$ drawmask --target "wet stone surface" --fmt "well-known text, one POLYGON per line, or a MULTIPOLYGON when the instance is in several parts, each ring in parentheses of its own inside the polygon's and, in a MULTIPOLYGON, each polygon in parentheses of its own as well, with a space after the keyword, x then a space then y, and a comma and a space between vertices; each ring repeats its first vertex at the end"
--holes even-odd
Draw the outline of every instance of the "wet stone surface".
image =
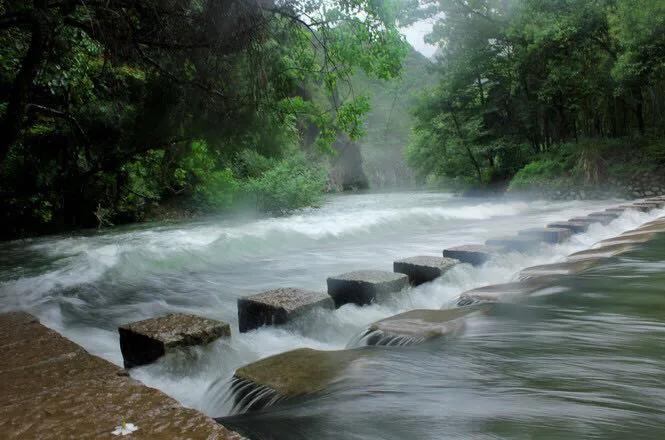
POLYGON ((501 248, 507 251, 527 251, 533 249, 540 243, 540 239, 530 236, 509 236, 486 240, 486 245, 501 248))
POLYGON ((144 320, 124 325, 119 328, 121 350, 126 368, 147 364, 153 362, 170 350, 183 347, 207 344, 223 336, 227 337, 231 335, 229 324, 223 322, 197 316, 184 314, 171 314, 163 316, 144 320))
POLYGON ((564 228, 547 227, 545 228, 532 228, 518 231, 520 232, 517 233, 521 236, 533 237, 548 243, 557 244, 562 242, 570 238, 571 234, 570 229, 564 228))
POLYGON ((463 263, 473 264, 474 266, 483 264, 500 252, 501 248, 485 245, 474 244, 472 245, 464 245, 453 247, 443 250, 443 255, 444 257, 458 260, 463 263))
POLYGON ((353 303, 359 305, 366 305, 380 299, 381 296, 386 294, 400 291, 408 286, 408 278, 406 275, 397 273, 373 270, 365 270, 346 273, 333 277, 327 278, 328 294, 333 298, 336 308, 348 303, 353 303))
POLYGON ((404 274, 408 276, 411 283, 417 285, 434 280, 439 277, 449 269, 458 264, 459 260, 444 257, 426 256, 417 256, 399 260, 393 263, 394 272, 404 274))
POLYGON ((294 288, 281 288, 268 291, 238 299, 238 307, 239 329, 242 333, 266 325, 276 325, 283 324, 315 308, 334 309, 334 301, 327 293, 317 292, 294 288))
POLYGON ((573 233, 582 233, 587 231, 590 223, 582 222, 563 221, 551 223, 546 226, 549 228, 560 228, 569 229, 573 233))
POLYGON ((0 439, 48 439, 115 438, 111 433, 122 419, 137 426, 138 430, 125 438, 144 439, 211 439, 242 440, 240 435, 225 428, 210 418, 195 410, 186 408, 170 397, 131 378, 123 370, 109 362, 88 353, 81 347, 42 325, 31 315, 24 313, 9 313, 0 315, 0 385, 0 439))

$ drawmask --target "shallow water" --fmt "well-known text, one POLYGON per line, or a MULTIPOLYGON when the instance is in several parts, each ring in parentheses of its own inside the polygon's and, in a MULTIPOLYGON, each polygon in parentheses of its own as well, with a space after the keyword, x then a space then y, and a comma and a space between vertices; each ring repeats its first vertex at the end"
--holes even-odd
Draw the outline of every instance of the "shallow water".
MULTIPOLYGON (((664 421, 665 352, 661 341, 665 332, 664 243, 659 241, 582 275, 565 278, 554 294, 533 296, 513 305, 504 305, 493 314, 474 318, 463 335, 452 340, 411 347, 370 348, 377 354, 356 364, 326 393, 254 413, 227 418, 225 422, 254 438, 279 439, 515 438, 653 437, 664 421)), ((457 198, 447 194, 418 192, 387 194, 360 194, 331 197, 323 207, 279 219, 210 221, 167 226, 152 225, 70 236, 50 237, 5 244, 0 252, 0 310, 25 309, 93 353, 121 364, 116 328, 120 324, 169 312, 188 312, 225 320, 237 329, 236 298, 270 288, 290 286, 324 290, 326 276, 359 269, 391 269, 393 259, 422 254, 439 255, 444 247, 472 243, 611 207, 620 201, 563 202, 457 198)), ((421 286, 387 304, 358 307, 349 304, 335 311, 309 316, 285 328, 263 328, 181 354, 168 356, 153 365, 132 370, 133 376, 213 416, 225 416, 231 408, 224 399, 233 370, 265 356, 300 347, 341 349, 370 322, 413 308, 436 308, 449 304, 465 289, 514 280, 520 268, 549 263, 664 214, 662 210, 647 214, 630 212, 606 226, 596 225, 562 245, 545 245, 528 255, 512 254, 478 268, 461 264, 436 281, 421 286)))

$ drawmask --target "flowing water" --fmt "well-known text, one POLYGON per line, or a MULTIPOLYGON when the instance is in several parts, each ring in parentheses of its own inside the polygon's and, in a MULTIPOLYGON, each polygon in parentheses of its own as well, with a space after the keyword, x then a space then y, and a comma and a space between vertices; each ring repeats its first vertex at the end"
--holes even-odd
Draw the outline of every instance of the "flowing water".
MULTIPOLYGON (((496 309, 493 313, 472 318, 465 332, 455 338, 408 347, 371 347, 372 354, 353 364, 326 392, 298 400, 287 401, 261 411, 226 417, 223 422, 254 439, 612 438, 660 438, 665 418, 665 241, 659 240, 578 276, 564 277, 555 288, 496 309)), ((439 255, 444 247, 473 243, 603 209, 620 201, 563 202, 462 198, 440 193, 416 193, 360 194, 331 197, 324 206, 287 217, 255 220, 219 220, 173 225, 153 225, 3 243, 0 252, 0 311, 23 309, 92 352, 121 365, 116 326, 169 312, 187 312, 227 321, 237 330, 236 298, 270 288, 290 286, 324 290, 326 276, 359 269, 391 269, 394 259, 417 255, 439 255)), ((153 365, 133 369, 131 375, 214 417, 229 415, 228 389, 234 369, 266 356, 301 347, 341 350, 371 322, 409 309, 449 307, 463 290, 513 280, 523 267, 560 261, 567 255, 665 214, 661 210, 649 213, 629 212, 605 227, 598 224, 561 245, 544 245, 527 255, 512 253, 478 268, 460 264, 434 282, 423 285, 385 304, 362 307, 347 305, 335 311, 312 314, 286 327, 259 329, 186 352, 169 355, 153 365)))

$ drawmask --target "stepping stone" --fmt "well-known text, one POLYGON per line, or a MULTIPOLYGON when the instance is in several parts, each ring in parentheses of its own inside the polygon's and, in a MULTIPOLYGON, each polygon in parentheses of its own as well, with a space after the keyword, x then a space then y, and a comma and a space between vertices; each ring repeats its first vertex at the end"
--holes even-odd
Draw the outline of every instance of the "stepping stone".
POLYGON ((614 244, 609 244, 601 247, 589 249, 570 254, 567 258, 567 260, 572 261, 600 258, 612 257, 618 255, 631 251, 637 248, 637 245, 633 243, 616 243, 614 244))
POLYGON ((625 208, 629 210, 636 210, 642 212, 646 212, 650 211, 650 207, 648 206, 641 206, 633 204, 631 205, 620 205, 619 208, 625 208))
POLYGON ((443 250, 443 255, 444 257, 458 260, 463 263, 468 263, 475 266, 483 264, 500 252, 500 248, 486 245, 462 245, 443 250))
POLYGON ((328 293, 333 299, 337 308, 348 303, 353 303, 359 305, 367 305, 377 300, 382 296, 391 293, 400 291, 409 285, 409 281, 407 275, 390 272, 374 270, 364 270, 347 273, 332 277, 327 279, 328 293))
POLYGON ((592 224, 600 222, 599 221, 599 220, 595 218, 583 217, 575 217, 570 219, 567 221, 574 223, 583 223, 587 224, 587 228, 592 224))
POLYGON ((301 348, 265 358, 237 369, 234 374, 231 389, 235 404, 232 413, 238 413, 265 408, 283 400, 315 393, 322 391, 344 372, 347 367, 355 360, 373 354, 367 350, 357 349, 330 351, 324 351, 307 348, 301 348))
POLYGON ((600 222, 601 224, 606 225, 610 223, 612 221, 619 217, 619 216, 620 215, 611 213, 603 212, 595 212, 588 215, 586 216, 589 218, 594 219, 600 222))
POLYGON ((449 269, 458 264, 459 260, 450 258, 430 256, 416 256, 393 262, 394 272, 404 274, 408 276, 409 280, 412 284, 417 285, 434 280, 442 275, 449 269))
POLYGON ((598 244, 607 245, 616 244, 631 243, 635 244, 647 242, 653 240, 657 233, 653 231, 640 231, 638 232, 634 232, 624 233, 618 236, 607 239, 601 240, 598 244))
POLYGON ((604 209, 606 210, 604 212, 616 214, 620 215, 627 211, 628 209, 624 207, 615 207, 613 208, 604 209))
POLYGON ((124 325, 119 327, 120 345, 124 361, 125 368, 148 364, 153 362, 168 352, 184 347, 207 344, 221 337, 230 337, 231 333, 229 324, 223 322, 197 316, 185 314, 170 314, 163 316, 144 320, 124 325))
POLYGON ((649 210, 662 208, 665 204, 665 202, 649 202, 643 201, 645 202, 638 202, 633 204, 633 206, 636 206, 648 208, 649 210))
POLYGON ((357 340, 353 345, 362 345, 401 346, 421 343, 427 340, 444 336, 450 336, 456 334, 464 328, 464 317, 481 309, 469 307, 440 310, 417 309, 398 314, 373 323, 368 328, 357 340))
POLYGON ((457 303, 458 307, 468 306, 477 304, 498 302, 507 297, 524 296, 542 289, 547 286, 547 280, 524 280, 516 282, 512 282, 485 286, 466 291, 461 294, 457 303))
POLYGON ((508 236, 494 239, 490 239, 485 242, 485 245, 497 247, 510 251, 527 251, 537 246, 540 242, 538 239, 530 236, 508 236))
POLYGON ((590 223, 584 222, 561 221, 557 222, 551 223, 546 226, 549 228, 562 228, 570 230, 573 233, 582 233, 587 231, 590 223))
POLYGON ((246 332, 266 325, 277 325, 286 323, 303 314, 316 308, 334 309, 334 302, 327 293, 315 292, 294 288, 280 288, 237 299, 238 310, 239 332, 246 332))
POLYGON ((575 274, 585 271, 602 263, 606 259, 602 257, 594 257, 592 258, 582 259, 550 264, 529 267, 519 272, 519 280, 528 280, 536 278, 575 274))
POLYGON ((545 242, 552 244, 557 244, 562 242, 568 239, 572 235, 571 230, 566 228, 561 228, 548 227, 544 228, 535 228, 518 231, 518 235, 522 236, 533 237, 545 242))

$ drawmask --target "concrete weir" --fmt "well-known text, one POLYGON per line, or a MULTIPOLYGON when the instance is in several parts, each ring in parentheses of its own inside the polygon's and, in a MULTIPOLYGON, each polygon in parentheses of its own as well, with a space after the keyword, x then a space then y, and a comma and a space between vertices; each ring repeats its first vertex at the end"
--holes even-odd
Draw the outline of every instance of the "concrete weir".
POLYGON ((571 230, 567 228, 545 227, 547 228, 532 228, 518 231, 518 235, 536 238, 547 243, 554 244, 561 243, 569 238, 572 234, 571 230))
POLYGON ((395 261, 393 264, 394 272, 407 275, 411 284, 416 285, 431 281, 441 276, 448 270, 458 264, 459 260, 444 257, 426 256, 417 256, 395 261))
POLYGON ((337 308, 348 303, 360 305, 366 305, 371 303, 390 293, 399 292, 408 286, 409 282, 408 277, 404 274, 374 270, 366 270, 362 271, 351 272, 332 277, 327 279, 328 293, 333 299, 337 308))
POLYGON ((283 400, 316 393, 323 390, 343 374, 344 370, 354 361, 370 354, 367 350, 357 349, 349 350, 325 351, 306 348, 300 348, 265 358, 244 366, 236 370, 232 380, 231 391, 234 402, 232 413, 240 413, 265 408, 283 400))
POLYGON ((316 308, 329 309, 334 309, 334 301, 327 293, 315 292, 294 288, 280 288, 241 298, 237 301, 239 325, 239 331, 244 332, 258 328, 265 325, 275 325, 284 324, 316 308))
POLYGON ((369 345, 388 346, 401 346, 418 344, 431 339, 447 336, 452 336, 463 330, 465 322, 464 318, 471 314, 480 311, 478 307, 463 307, 465 308, 441 309, 417 309, 398 314, 373 323, 357 337, 353 339, 349 346, 365 346, 369 345))
POLYGON ((498 254, 501 250, 500 248, 492 246, 475 244, 471 245, 465 245, 448 248, 443 251, 443 257, 457 260, 463 263, 467 263, 475 266, 483 264, 498 254))
POLYGON ((240 435, 225 428, 214 420, 195 410, 184 407, 168 396, 133 379, 123 370, 107 361, 88 353, 81 347, 42 325, 34 316, 20 312, 0 314, 0 430, 2 439, 38 439, 115 438, 111 433, 122 419, 139 427, 129 438, 142 439, 197 439, 242 440, 240 435))
POLYGON ((144 320, 124 325, 118 328, 120 339, 120 346, 124 361, 125 368, 131 368, 137 366, 151 363, 170 351, 184 347, 207 344, 223 336, 227 337, 231 335, 229 324, 223 322, 197 316, 184 314, 170 314, 163 316, 144 320))

